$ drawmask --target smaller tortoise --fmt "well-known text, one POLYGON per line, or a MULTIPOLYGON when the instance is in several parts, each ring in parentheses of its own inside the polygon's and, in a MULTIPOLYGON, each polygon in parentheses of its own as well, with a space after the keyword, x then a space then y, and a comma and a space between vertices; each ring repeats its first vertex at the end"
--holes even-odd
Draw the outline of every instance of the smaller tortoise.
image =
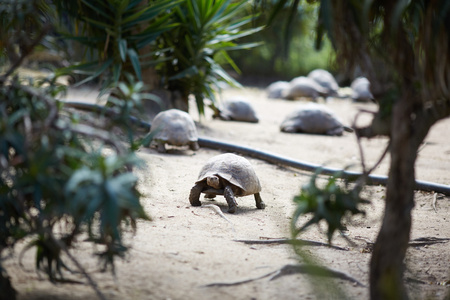
POLYGON ((290 86, 289 82, 285 81, 277 81, 272 83, 268 86, 266 88, 267 97, 273 99, 278 98, 282 98, 283 91, 289 88, 290 86))
POLYGON ((346 131, 353 132, 353 129, 342 125, 342 123, 336 118, 332 112, 322 105, 314 103, 308 103, 310 104, 302 105, 288 115, 282 123, 279 129, 283 132, 294 133, 308 133, 315 134, 334 135, 341 136, 344 130, 346 131))
POLYGON ((239 121, 255 123, 259 122, 258 118, 255 111, 249 102, 241 99, 229 99, 220 106, 219 107, 211 106, 214 111, 213 117, 228 121, 230 120, 235 121, 239 121))
POLYGON ((307 77, 301 76, 293 79, 289 82, 290 87, 282 91, 282 98, 290 100, 294 100, 301 97, 307 97, 312 98, 313 101, 317 101, 317 97, 327 97, 328 90, 323 87, 318 83, 314 80, 307 77))
POLYGON ((157 114, 153 120, 150 132, 151 136, 153 134, 152 144, 157 146, 158 152, 162 153, 166 152, 165 144, 176 146, 182 146, 189 145, 190 149, 195 151, 199 149, 198 140, 198 134, 194 122, 189 114, 183 111, 176 109, 171 109, 169 110, 163 111, 157 114))
POLYGON ((315 69, 308 74, 308 78, 311 78, 327 90, 327 96, 329 96, 333 97, 338 96, 338 93, 339 87, 333 75, 329 72, 325 70, 321 69, 315 69))
POLYGON ((367 102, 374 101, 374 97, 371 92, 370 89, 370 82, 367 78, 363 77, 358 77, 351 83, 351 87, 352 91, 351 98, 356 102, 367 102))
POLYGON ((191 189, 189 199, 192 206, 201 206, 199 199, 201 193, 204 193, 206 198, 213 198, 217 195, 223 195, 228 203, 228 213, 235 213, 237 204, 235 197, 240 197, 254 194, 257 209, 264 209, 265 205, 260 196, 261 186, 257 176, 249 161, 243 157, 230 153, 226 153, 215 156, 208 160, 201 170, 198 179, 195 183, 195 186, 191 189))

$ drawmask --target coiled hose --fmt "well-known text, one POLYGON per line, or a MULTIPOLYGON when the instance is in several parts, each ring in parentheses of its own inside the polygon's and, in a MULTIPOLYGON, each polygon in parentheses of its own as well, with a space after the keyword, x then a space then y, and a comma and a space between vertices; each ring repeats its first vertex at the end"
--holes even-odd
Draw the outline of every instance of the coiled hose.
MULTIPOLYGON (((331 168, 296 160, 273 153, 244 146, 221 141, 204 137, 199 137, 198 142, 201 147, 237 153, 266 161, 270 163, 277 164, 302 170, 312 172, 319 172, 320 174, 331 175, 339 174, 340 178, 348 179, 350 181, 354 181, 363 174, 359 172, 353 172, 341 169, 331 168)), ((415 189, 430 192, 435 192, 444 194, 450 197, 450 186, 426 181, 416 180, 415 189)), ((78 102, 63 102, 65 106, 78 109, 104 113, 106 115, 112 115, 116 114, 113 110, 100 105, 78 102)), ((381 185, 386 186, 388 181, 387 176, 369 174, 366 183, 370 185, 381 185)), ((130 120, 136 125, 145 129, 150 130, 151 124, 130 115, 130 120)))

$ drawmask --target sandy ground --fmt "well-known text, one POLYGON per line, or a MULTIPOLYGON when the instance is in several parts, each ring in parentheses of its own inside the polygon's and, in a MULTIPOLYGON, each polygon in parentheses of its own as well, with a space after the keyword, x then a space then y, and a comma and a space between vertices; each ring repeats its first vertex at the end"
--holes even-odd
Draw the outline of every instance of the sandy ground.
MULTIPOLYGON (((202 200, 204 204, 214 204, 223 211, 226 219, 220 216, 211 206, 190 207, 188 196, 202 166, 209 158, 222 152, 205 148, 195 151, 174 149, 163 155, 152 149, 141 149, 138 154, 146 163, 145 167, 137 171, 139 178, 139 189, 143 192, 142 205, 154 221, 139 221, 136 235, 128 235, 126 241, 131 247, 126 259, 117 261, 115 277, 108 273, 101 273, 96 259, 89 255, 96 250, 81 242, 73 252, 95 280, 108 299, 341 299, 334 291, 327 296, 315 294, 319 291, 332 290, 333 285, 343 289, 351 299, 368 299, 368 265, 371 255, 366 242, 375 240, 382 216, 385 186, 369 186, 363 193, 372 203, 366 207, 367 217, 358 216, 348 226, 347 236, 354 242, 352 246, 337 234, 333 243, 346 249, 339 250, 322 246, 307 246, 302 250, 314 256, 326 266, 345 273, 366 285, 361 287, 349 281, 336 278, 329 282, 322 278, 312 284, 307 274, 289 274, 279 277, 263 276, 279 270, 285 265, 300 263, 290 244, 244 244, 235 240, 261 240, 290 237, 289 228, 294 205, 292 199, 308 181, 311 173, 286 167, 247 157, 255 169, 263 188, 261 195, 266 204, 266 210, 256 210, 253 196, 238 198, 238 210, 236 214, 228 214, 226 202, 220 195, 215 201, 202 200), (247 281, 234 285, 208 285, 214 283, 233 283, 247 281)), ((210 110, 200 121, 193 105, 191 113, 196 121, 200 135, 268 151, 299 160, 339 168, 353 166, 351 170, 360 170, 360 156, 354 134, 346 133, 340 137, 280 133, 279 126, 284 117, 302 101, 267 99, 264 90, 252 88, 226 90, 223 99, 239 96, 252 102, 261 120, 258 124, 212 120, 210 110)), ((450 294, 450 242, 431 245, 410 247, 407 253, 405 273, 411 297, 415 299, 443 299, 450 294)), ((16 255, 4 263, 21 299, 97 299, 94 291, 86 284, 51 284, 34 271, 33 251, 26 252, 21 268, 17 261, 19 250, 16 255)), ((420 151, 416 166, 416 179, 445 184, 450 184, 450 119, 445 119, 433 127, 420 151)), ((438 194, 433 208, 434 193, 417 191, 413 218, 412 239, 424 237, 450 238, 450 197, 438 194)), ((325 104, 347 125, 351 125, 359 108, 375 110, 375 104, 355 104, 348 100, 336 99, 325 104)), ((364 155, 367 166, 374 165, 386 146, 386 138, 377 138, 363 142, 364 155)), ((316 227, 299 237, 326 243, 326 238, 316 227)), ((386 176, 389 164, 388 156, 373 173, 386 176)), ((81 275, 67 274, 68 278, 86 282, 81 275)), ((72 96, 88 99, 93 95, 79 93, 72 96)), ((361 124, 370 120, 370 115, 361 116, 361 124)))

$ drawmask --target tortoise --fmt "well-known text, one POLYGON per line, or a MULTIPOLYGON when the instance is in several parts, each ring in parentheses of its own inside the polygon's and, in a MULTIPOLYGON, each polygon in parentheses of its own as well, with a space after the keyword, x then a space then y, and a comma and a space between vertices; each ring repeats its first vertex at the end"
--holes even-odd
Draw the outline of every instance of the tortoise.
POLYGON ((319 96, 326 97, 328 91, 315 81, 307 77, 301 76, 293 79, 289 82, 290 87, 282 91, 282 98, 292 100, 302 97, 308 97, 313 99, 314 102, 319 96))
POLYGON ((320 85, 327 90, 327 96, 338 96, 339 85, 337 83, 333 75, 329 72, 325 70, 321 69, 315 69, 309 73, 307 77, 312 79, 318 83, 320 85))
POLYGON ((336 118, 332 112, 327 109, 324 105, 313 103, 308 103, 300 106, 288 115, 286 117, 280 127, 281 132, 296 133, 308 133, 315 134, 334 135, 341 136, 344 130, 346 131, 353 132, 353 129, 345 126, 336 118))
POLYGON ((250 195, 254 195, 257 209, 265 209, 265 204, 260 197, 261 186, 257 176, 249 161, 243 157, 230 153, 225 153, 210 158, 200 171, 198 178, 190 192, 189 199, 192 206, 201 206, 199 199, 201 193, 204 193, 206 198, 213 198, 217 195, 223 195, 228 203, 228 213, 236 213, 237 203, 234 197, 240 197, 250 195))
POLYGON ((152 139, 152 144, 157 146, 158 152, 162 153, 166 152, 165 144, 176 146, 189 146, 191 150, 195 151, 199 149, 198 140, 198 134, 194 122, 188 113, 177 109, 170 109, 158 113, 153 120, 150 132, 150 135, 154 135, 152 139))
POLYGON ((229 99, 223 103, 220 107, 211 106, 214 111, 213 118, 219 118, 223 120, 227 120, 249 122, 255 123, 259 122, 259 120, 254 109, 253 108, 250 103, 242 99, 229 99))
POLYGON ((370 83, 368 79, 364 77, 358 77, 351 83, 351 87, 352 91, 351 97, 354 101, 361 102, 369 102, 374 100, 374 98, 370 90, 370 83))
POLYGON ((288 89, 290 87, 289 82, 285 81, 278 81, 271 83, 266 89, 268 99, 269 98, 282 98, 282 94, 284 90, 288 89))

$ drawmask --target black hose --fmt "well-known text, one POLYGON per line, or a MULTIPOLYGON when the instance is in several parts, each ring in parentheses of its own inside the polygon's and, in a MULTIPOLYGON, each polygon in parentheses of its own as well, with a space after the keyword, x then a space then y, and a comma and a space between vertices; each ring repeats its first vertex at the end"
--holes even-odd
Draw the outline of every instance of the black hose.
MULTIPOLYGON (((342 169, 331 168, 296 160, 265 151, 212 139, 203 137, 199 137, 198 142, 201 147, 220 150, 230 152, 234 152, 266 161, 270 163, 277 164, 303 170, 311 172, 319 172, 320 174, 331 175, 339 174, 339 177, 353 181, 360 177, 363 173, 347 171, 342 169)), ((415 189, 424 191, 441 193, 450 196, 450 186, 426 181, 416 180, 415 189)), ((109 108, 93 104, 76 102, 64 102, 67 106, 79 109, 102 112, 107 115, 118 114, 109 108)), ((369 174, 366 183, 370 185, 381 185, 386 186, 388 182, 387 176, 369 174)), ((134 117, 130 117, 133 123, 148 130, 151 128, 151 124, 134 117)))
MULTIPOLYGON (((360 177, 363 173, 347 171, 342 169, 331 168, 296 160, 265 151, 255 149, 208 138, 199 138, 198 142, 201 147, 204 147, 226 151, 235 152, 263 160, 272 163, 312 172, 318 172, 321 174, 331 175, 338 174, 340 178, 344 178, 353 181, 360 177)), ((446 195, 450 195, 450 186, 426 181, 416 180, 415 189, 431 192, 438 192, 446 195)), ((381 185, 386 186, 389 178, 386 176, 369 174, 368 178, 366 183, 370 185, 381 185)))

